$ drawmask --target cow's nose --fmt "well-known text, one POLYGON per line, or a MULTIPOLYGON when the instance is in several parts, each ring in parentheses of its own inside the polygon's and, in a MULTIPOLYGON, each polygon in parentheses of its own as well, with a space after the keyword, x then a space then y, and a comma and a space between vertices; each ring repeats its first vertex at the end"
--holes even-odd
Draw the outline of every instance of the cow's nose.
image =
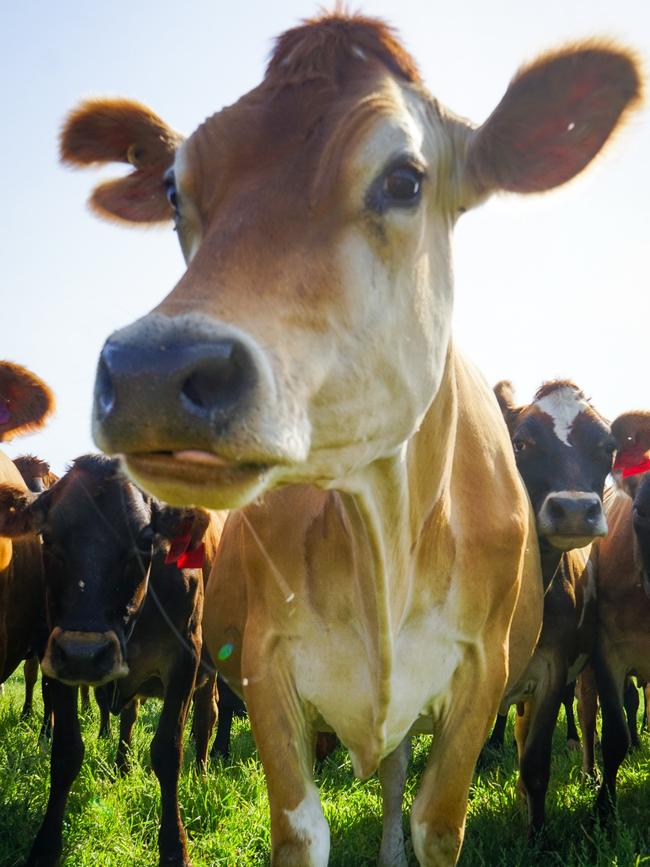
POLYGON ((150 395, 157 391, 159 398, 174 399, 183 409, 206 416, 223 415, 240 402, 255 380, 254 365, 249 353, 242 343, 235 339, 224 339, 212 342, 142 347, 109 340, 102 350, 98 366, 95 395, 98 419, 104 420, 117 408, 120 401, 126 401, 129 393, 148 391, 150 395))
POLYGON ((94 684, 117 674, 120 667, 121 651, 118 641, 112 634, 96 633, 71 633, 60 631, 51 635, 47 654, 50 664, 59 679, 68 682, 94 684))
POLYGON ((550 494, 543 503, 538 519, 538 526, 542 535, 577 537, 590 537, 605 534, 607 527, 601 501, 599 495, 584 492, 572 493, 563 493, 550 494))
POLYGON ((258 385, 259 373, 252 351, 239 334, 225 328, 202 328, 194 323, 155 315, 114 334, 106 342, 101 353, 96 377, 93 428, 97 444, 108 453, 172 452, 188 448, 211 451, 215 443, 243 419, 252 404, 258 385))

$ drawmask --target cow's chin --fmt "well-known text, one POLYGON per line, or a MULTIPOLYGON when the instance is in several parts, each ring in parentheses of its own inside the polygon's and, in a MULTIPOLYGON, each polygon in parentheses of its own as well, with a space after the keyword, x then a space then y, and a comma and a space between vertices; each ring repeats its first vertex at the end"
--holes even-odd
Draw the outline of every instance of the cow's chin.
POLYGON ((197 450, 185 450, 176 452, 157 452, 121 455, 127 474, 142 488, 165 502, 175 506, 192 505, 212 509, 232 509, 244 507, 271 487, 274 470, 273 465, 260 463, 240 463, 228 461, 210 453, 197 450))
POLYGON ((547 535, 543 537, 548 544, 559 551, 566 552, 588 546, 594 542, 595 536, 565 535, 547 535))

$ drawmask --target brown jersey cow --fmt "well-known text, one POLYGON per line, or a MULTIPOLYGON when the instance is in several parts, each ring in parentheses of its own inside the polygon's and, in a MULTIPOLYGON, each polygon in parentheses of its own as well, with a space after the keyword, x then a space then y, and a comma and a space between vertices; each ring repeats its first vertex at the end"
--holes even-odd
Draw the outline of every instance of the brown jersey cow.
POLYGON ((249 506, 227 522, 205 613, 205 638, 231 684, 244 693, 269 786, 273 864, 325 865, 330 837, 311 772, 314 733, 327 724, 340 736, 360 777, 382 772, 388 821, 381 863, 404 864, 399 807, 408 732, 421 727, 435 730, 432 752, 411 816, 415 854, 422 865, 454 864, 462 842, 469 784, 477 756, 508 679, 517 680, 531 655, 541 623, 541 584, 533 518, 494 395, 452 343, 451 231, 458 216, 500 189, 523 193, 550 189, 574 177, 593 159, 640 92, 639 74, 630 53, 595 41, 560 49, 520 70, 490 118, 478 128, 452 114, 426 91, 415 63, 385 24, 335 12, 281 35, 261 85, 203 123, 186 142, 146 107, 122 100, 90 101, 71 115, 62 135, 62 159, 76 166, 116 160, 133 164, 134 172, 97 188, 91 204, 102 215, 142 224, 174 219, 189 268, 157 310, 108 338, 99 361, 93 419, 95 442, 108 453, 122 454, 131 477, 166 501, 226 508, 249 506))

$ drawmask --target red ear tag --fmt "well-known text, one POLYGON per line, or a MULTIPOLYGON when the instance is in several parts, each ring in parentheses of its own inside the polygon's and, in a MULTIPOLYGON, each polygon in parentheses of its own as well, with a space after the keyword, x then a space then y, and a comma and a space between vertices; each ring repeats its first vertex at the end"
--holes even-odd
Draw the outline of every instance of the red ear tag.
POLYGON ((625 478, 645 472, 650 471, 650 458, 642 446, 635 446, 618 453, 612 469, 622 471, 622 477, 625 478))
POLYGON ((176 564, 180 558, 184 556, 191 542, 191 536, 188 532, 188 534, 178 536, 171 540, 170 548, 165 558, 165 564, 176 564))
POLYGON ((202 568, 204 562, 205 550, 204 543, 200 543, 194 550, 183 553, 178 559, 177 566, 181 569, 195 569, 202 568))

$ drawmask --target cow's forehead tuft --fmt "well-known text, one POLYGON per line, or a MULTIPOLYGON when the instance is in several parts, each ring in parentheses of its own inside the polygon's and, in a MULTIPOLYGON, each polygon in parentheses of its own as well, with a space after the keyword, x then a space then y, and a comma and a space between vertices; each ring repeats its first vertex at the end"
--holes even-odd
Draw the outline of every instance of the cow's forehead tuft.
POLYGON ((401 44, 394 30, 388 24, 378 19, 336 12, 307 20, 301 25, 285 32, 277 39, 274 51, 267 67, 267 80, 279 84, 289 81, 296 84, 301 78, 305 80, 321 77, 336 81, 343 73, 351 60, 363 61, 370 58, 375 58, 385 65, 392 73, 410 82, 420 82, 420 75, 414 60, 401 44))

